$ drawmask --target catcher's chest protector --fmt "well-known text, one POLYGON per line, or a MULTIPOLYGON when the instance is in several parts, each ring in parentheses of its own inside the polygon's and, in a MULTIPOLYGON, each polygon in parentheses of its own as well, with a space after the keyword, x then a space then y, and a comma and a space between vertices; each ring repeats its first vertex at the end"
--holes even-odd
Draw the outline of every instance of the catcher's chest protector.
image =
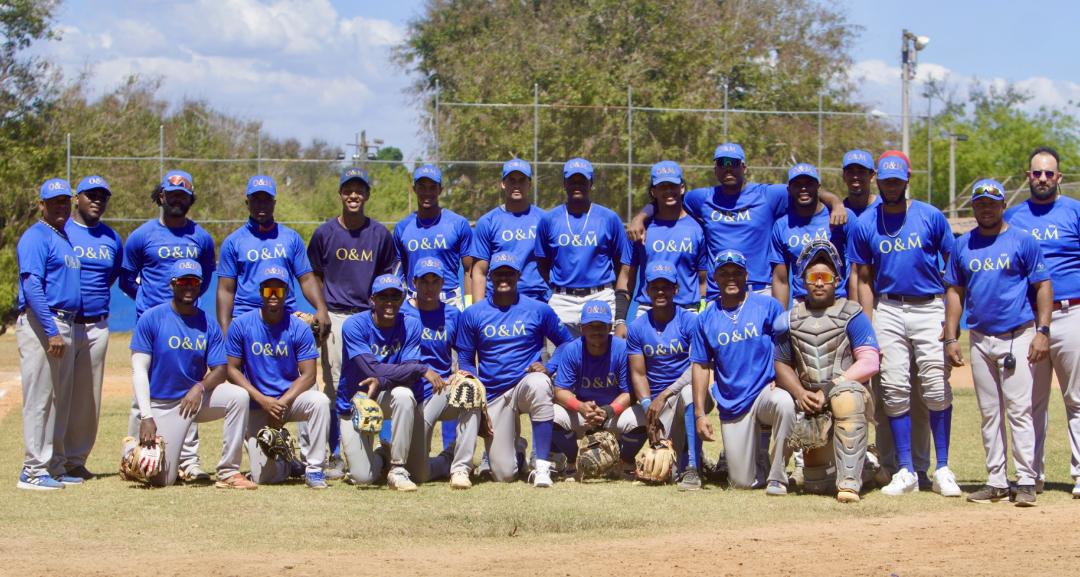
POLYGON ((809 389, 820 388, 842 374, 854 362, 846 331, 847 323, 862 309, 857 303, 841 298, 828 308, 815 314, 807 309, 805 303, 796 303, 789 312, 789 331, 792 350, 801 381, 809 389))

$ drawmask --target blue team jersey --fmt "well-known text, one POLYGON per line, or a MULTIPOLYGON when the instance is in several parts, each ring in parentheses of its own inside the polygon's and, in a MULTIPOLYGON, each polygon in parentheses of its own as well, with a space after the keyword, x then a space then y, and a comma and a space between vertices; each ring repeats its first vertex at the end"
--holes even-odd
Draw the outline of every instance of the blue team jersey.
MULTIPOLYGON (((17 254, 20 280, 25 281, 28 276, 34 276, 40 279, 48 306, 76 314, 80 309, 82 300, 80 261, 69 239, 39 220, 27 229, 19 239, 16 250, 17 254)), ((18 307, 25 310, 28 306, 21 282, 18 287, 18 307)))
MULTIPOLYGON (((401 308, 402 313, 419 321, 422 327, 420 339, 420 360, 445 379, 450 376, 453 366, 452 350, 461 313, 456 307, 440 303, 438 309, 430 311, 422 311, 407 301, 401 308)), ((423 401, 429 400, 433 393, 432 385, 426 378, 422 378, 423 392, 423 401)))
MULTIPOLYGON (((788 193, 786 185, 770 185, 754 183, 747 183, 738 195, 725 195, 719 186, 694 189, 686 193, 683 202, 686 211, 699 222, 704 230, 710 260, 724 250, 733 249, 742 252, 747 258, 748 282, 766 285, 771 283, 771 270, 768 260, 768 245, 773 223, 788 210, 788 193)), ((706 299, 712 300, 721 294, 713 279, 709 274, 706 299)))
POLYGON ((549 279, 553 287, 568 288, 591 288, 615 282, 615 264, 627 265, 631 263, 632 251, 622 222, 612 210, 593 202, 588 210, 580 216, 569 215, 564 204, 549 211, 541 218, 537 233, 535 248, 535 257, 548 259, 550 266, 549 279))
POLYGON ((848 197, 843 200, 844 206, 850 210, 855 215, 856 219, 860 218, 864 214, 882 203, 880 195, 876 195, 873 201, 869 202, 865 208, 858 208, 852 207, 848 197))
MULTIPOLYGON (((526 212, 518 213, 509 212, 502 206, 496 207, 477 220, 469 255, 478 260, 490 261, 491 256, 499 252, 512 252, 517 258, 519 263, 524 263, 519 283, 519 293, 532 298, 547 302, 551 292, 538 270, 534 253, 538 226, 546 211, 531 204, 526 212)), ((489 278, 487 282, 487 293, 491 293, 493 289, 489 278)))
MULTIPOLYGON (((218 272, 219 277, 236 279, 236 288, 232 316, 236 318, 249 311, 261 308, 262 300, 259 290, 258 270, 263 262, 275 262, 289 271, 294 279, 313 272, 308 259, 304 242, 297 232, 286 226, 275 223, 269 231, 261 231, 256 223, 250 221, 229 235, 222 244, 218 272)), ((286 312, 295 310, 296 283, 291 281, 286 298, 286 312)))
POLYGON ((804 298, 807 293, 805 283, 796 269, 798 259, 804 247, 815 240, 823 239, 830 240, 836 248, 842 260, 844 269, 839 272, 841 277, 836 289, 836 297, 847 297, 847 285, 851 268, 846 254, 849 237, 853 234, 856 222, 856 218, 851 210, 847 210, 848 220, 844 226, 831 226, 829 207, 824 207, 809 218, 800 217, 790 210, 788 214, 777 220, 773 227, 770 243, 770 254, 769 259, 771 264, 786 264, 789 275, 792 299, 804 298))
POLYGON ((785 313, 780 303, 771 297, 749 292, 740 308, 726 313, 719 307, 719 301, 713 301, 699 317, 691 346, 690 359, 696 363, 712 363, 716 385, 713 391, 721 420, 730 420, 738 418, 750 409, 761 390, 775 379, 774 358, 774 323, 785 313))
POLYGON ((384 274, 392 274, 398 258, 391 234, 384 225, 369 218, 363 227, 352 230, 347 229, 334 217, 321 224, 313 233, 307 249, 308 258, 314 272, 322 278, 324 299, 328 308, 333 311, 364 311, 370 308, 370 291, 373 280, 384 274))
POLYGON ((682 306, 696 305, 701 299, 698 271, 708 271, 709 265, 708 254, 703 230, 696 220, 689 216, 685 216, 673 222, 654 218, 647 227, 645 242, 634 242, 632 248, 632 264, 637 270, 634 300, 641 304, 651 304, 646 289, 645 271, 650 263, 660 261, 672 263, 676 271, 678 289, 674 299, 675 303, 682 306))
MULTIPOLYGON (((342 325, 342 365, 336 399, 338 414, 345 415, 351 412, 351 400, 357 391, 361 379, 356 368, 350 361, 355 357, 362 354, 372 355, 380 363, 395 364, 412 361, 419 362, 421 357, 420 349, 422 328, 418 320, 399 312, 393 328, 385 329, 376 326, 370 310, 350 316, 342 325)), ((422 385, 418 382, 411 387, 418 400, 422 393, 422 385)))
POLYGON ((931 205, 912 200, 905 213, 896 215, 885 214, 881 203, 860 218, 853 234, 849 240, 848 257, 852 263, 874 266, 874 294, 886 293, 915 297, 936 295, 944 292, 944 285, 939 267, 939 259, 945 259, 952 253, 955 241, 949 224, 943 213, 931 205))
POLYGON ((467 308, 462 315, 457 333, 455 347, 458 351, 459 368, 477 376, 485 385, 489 401, 511 389, 521 380, 532 363, 540 361, 545 338, 559 346, 572 338, 551 307, 545 303, 523 296, 514 304, 507 307, 495 306, 490 296, 467 308))
POLYGON ((130 351, 152 355, 149 376, 151 398, 161 400, 177 400, 182 398, 192 386, 203 379, 208 369, 227 364, 221 330, 216 321, 199 308, 193 315, 181 315, 174 310, 171 301, 153 307, 145 312, 137 321, 130 343, 130 351))
POLYGON ((650 396, 654 397, 676 381, 690 366, 689 355, 698 320, 695 313, 676 307, 674 318, 665 324, 658 324, 653 318, 652 310, 634 320, 628 328, 627 341, 627 355, 643 355, 650 391, 650 396))
POLYGON ((585 402, 592 401, 602 406, 609 404, 622 393, 629 393, 626 341, 619 337, 609 336, 609 345, 606 353, 596 357, 589 353, 582 336, 562 346, 554 382, 554 386, 572 391, 579 400, 585 402))
POLYGON ((90 228, 69 219, 65 228, 74 251, 81 264, 80 270, 81 286, 81 316, 95 316, 109 313, 110 289, 119 276, 122 259, 122 242, 119 235, 110 227, 102 223, 90 228))
POLYGON ((280 398, 300 375, 299 362, 318 358, 319 354, 310 326, 291 314, 286 314, 281 322, 271 326, 263 320, 261 310, 252 310, 234 319, 227 332, 225 347, 225 355, 242 360, 243 372, 248 381, 263 394, 275 398, 280 398))
POLYGON ((1005 212, 1005 220, 1012 225, 1028 231, 1039 244, 1053 283, 1055 300, 1066 300, 1080 298, 1080 202, 1072 198, 1063 196, 1049 204, 1038 204, 1028 201, 1010 208, 1005 212))
POLYGON ((965 308, 969 328, 987 334, 1000 334, 1034 320, 1034 316, 1028 290, 1028 286, 1051 278, 1037 241, 1027 231, 1011 225, 1005 231, 993 237, 984 236, 975 229, 957 238, 955 252, 947 267, 945 279, 949 284, 966 288, 965 308))
POLYGON ((208 286, 216 266, 216 256, 214 242, 210 234, 190 219, 184 226, 174 229, 167 227, 158 220, 151 220, 138 227, 128 238, 124 246, 123 269, 139 277, 139 286, 135 301, 137 318, 153 306, 171 301, 173 296, 170 286, 172 267, 175 260, 186 258, 198 261, 202 268, 203 286, 208 286))
POLYGON ((443 208, 438 216, 432 221, 421 220, 415 212, 407 216, 394 227, 393 234, 394 243, 401 263, 401 273, 407 286, 413 290, 413 271, 416 263, 425 257, 432 257, 440 260, 444 271, 444 292, 455 291, 461 285, 457 272, 461 266, 461 260, 467 256, 472 242, 472 232, 468 220, 450 210, 443 208))

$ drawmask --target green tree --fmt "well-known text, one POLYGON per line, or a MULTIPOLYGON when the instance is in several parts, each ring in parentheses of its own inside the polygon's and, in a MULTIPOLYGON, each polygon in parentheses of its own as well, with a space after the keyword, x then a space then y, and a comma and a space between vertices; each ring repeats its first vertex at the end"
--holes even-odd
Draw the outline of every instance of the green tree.
POLYGON ((404 157, 403 153, 399 148, 392 146, 383 146, 376 152, 376 160, 402 161, 404 157))

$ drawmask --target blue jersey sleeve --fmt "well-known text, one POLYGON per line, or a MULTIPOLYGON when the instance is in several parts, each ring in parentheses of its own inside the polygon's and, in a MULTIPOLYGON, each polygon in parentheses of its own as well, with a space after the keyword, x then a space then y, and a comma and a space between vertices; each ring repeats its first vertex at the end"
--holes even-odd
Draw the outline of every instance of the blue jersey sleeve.
MULTIPOLYGON (((962 259, 958 253, 961 251, 955 251, 947 263, 944 280, 948 284, 960 287, 966 287, 967 278, 961 262, 962 259)), ((967 237, 966 235, 960 239, 964 241, 967 237)))
POLYGON ((683 198, 683 207, 691 217, 700 223, 703 220, 702 207, 704 203, 706 191, 712 190, 707 188, 705 189, 693 189, 687 192, 683 198))
MULTIPOLYGON (((630 393, 628 373, 628 354, 619 354, 617 358, 612 359, 616 366, 616 370, 615 371, 619 389, 621 393, 630 393)), ((625 347, 619 351, 625 353, 625 347)), ((615 352, 613 349, 613 355, 615 352)))
MULTIPOLYGON (((397 259, 401 265, 399 271, 398 276, 405 280, 409 274, 408 260, 407 257, 408 254, 402 239, 403 234, 403 230, 406 225, 404 219, 395 225, 392 235, 393 244, 397 259)), ((410 286, 406 281, 405 285, 410 286)))
POLYGON ((212 368, 223 365, 227 363, 224 344, 224 340, 220 328, 215 320, 207 315, 207 367, 212 368))
POLYGON ((293 275, 297 278, 301 277, 312 272, 313 268, 307 256, 306 248, 300 235, 294 232, 292 242, 290 261, 293 275))
POLYGON ((581 356, 574 351, 567 350, 574 347, 565 347, 559 356, 554 383, 555 386, 563 389, 574 390, 579 377, 581 360, 581 356))
POLYGON ((457 252, 460 259, 470 256, 469 253, 473 240, 473 231, 465 217, 461 219, 457 226, 458 240, 457 252))
POLYGON ((955 246, 955 237, 948 221, 944 214, 939 211, 934 211, 934 216, 937 226, 939 238, 939 253, 941 257, 946 258, 953 253, 955 246))
POLYGON ((123 250, 123 257, 121 265, 121 269, 136 273, 143 268, 143 261, 142 257, 143 253, 142 246, 145 241, 143 232, 141 227, 134 231, 129 236, 123 250))
POLYGON ((225 353, 227 357, 243 359, 245 350, 244 339, 243 333, 245 329, 243 322, 236 322, 240 319, 236 319, 230 325, 226 333, 225 344, 225 353))
POLYGON ((557 346, 561 345, 569 341, 573 338, 566 327, 562 324, 558 316, 551 307, 545 304, 541 313, 543 316, 542 322, 544 337, 551 341, 557 346))
POLYGON ((315 341, 313 333, 307 324, 292 316, 290 328, 293 334, 293 345, 297 361, 301 361, 315 359, 319 357, 319 349, 315 341))
POLYGON ((698 244, 698 252, 696 256, 696 262, 697 270, 706 272, 707 275, 710 270, 710 265, 708 249, 703 230, 699 228, 695 239, 698 244))
MULTIPOLYGON (((872 235, 873 225, 871 220, 860 219, 849 241, 848 257, 853 263, 865 265, 869 265, 873 263, 873 257, 870 239, 872 235)), ((868 214, 875 214, 871 212, 868 214)))
POLYGON ((490 261, 491 253, 491 234, 492 220, 487 214, 477 222, 469 252, 469 255, 478 260, 490 261))
POLYGON ((459 369, 467 372, 473 375, 477 375, 476 357, 477 339, 478 332, 475 327, 474 316, 467 312, 461 316, 455 340, 455 347, 458 351, 458 361, 459 369))
POLYGON ((632 264, 633 253, 631 245, 625 231, 625 227, 616 215, 612 213, 611 223, 614 247, 615 254, 612 255, 612 262, 618 264, 628 265, 632 264))
MULTIPOLYGON (((236 278, 238 275, 236 238, 231 234, 222 244, 218 271, 218 276, 224 278, 236 278)), ((207 278, 205 274, 203 278, 207 278)))
POLYGON ((861 311, 849 320, 846 330, 850 345, 852 349, 868 346, 880 350, 872 324, 869 318, 861 311))
POLYGON ((422 326, 419 320, 411 317, 402 318, 405 336, 400 358, 400 362, 416 361, 420 361, 421 357, 421 340, 422 326))
POLYGON ((116 243, 117 249, 114 255, 112 266, 108 277, 107 278, 107 286, 111 287, 114 282, 119 278, 121 270, 124 246, 123 242, 119 234, 114 231, 110 230, 112 236, 116 243))
POLYGON ((1018 249, 1020 256, 1022 270, 1027 279, 1029 284, 1034 284, 1051 279, 1049 270, 1045 263, 1041 248, 1038 242, 1033 237, 1028 234, 1021 234, 1021 243, 1018 249))
POLYGON ((779 220, 774 223, 771 231, 768 252, 769 263, 773 265, 782 264, 786 264, 786 251, 784 247, 784 242, 782 238, 782 233, 781 229, 783 225, 783 220, 779 220))
POLYGON ((637 322, 632 322, 628 330, 627 336, 626 355, 643 355, 642 346, 642 341, 641 332, 644 325, 637 322))
POLYGON ((345 321, 342 327, 342 339, 346 358, 350 360, 362 354, 372 355, 373 352, 370 347, 370 336, 364 328, 359 316, 354 315, 345 321))
POLYGON ((550 233, 550 218, 554 211, 545 214, 540 220, 537 227, 536 242, 534 252, 534 256, 539 259, 550 259, 551 255, 551 246, 548 240, 550 233))
POLYGON ((154 329, 157 323, 154 315, 144 314, 139 318, 133 331, 129 347, 131 351, 139 353, 153 354, 153 349, 155 338, 155 334, 154 329))
POLYGON ((771 184, 765 186, 765 192, 766 198, 773 215, 774 220, 781 218, 788 210, 789 194, 786 184, 771 184))
POLYGON ((696 363, 707 364, 711 362, 711 356, 708 341, 706 329, 711 308, 698 316, 696 325, 693 331, 693 337, 691 342, 690 361, 696 363))
POLYGON ((19 241, 17 245, 17 254, 20 276, 24 278, 30 275, 43 279, 47 276, 47 263, 49 251, 49 243, 36 232, 36 227, 29 230, 19 241))
POLYGON ((199 262, 202 268, 204 282, 202 284, 200 295, 205 293, 210 285, 210 280, 212 275, 216 269, 217 258, 214 240, 210 234, 201 228, 198 241, 200 248, 199 262))

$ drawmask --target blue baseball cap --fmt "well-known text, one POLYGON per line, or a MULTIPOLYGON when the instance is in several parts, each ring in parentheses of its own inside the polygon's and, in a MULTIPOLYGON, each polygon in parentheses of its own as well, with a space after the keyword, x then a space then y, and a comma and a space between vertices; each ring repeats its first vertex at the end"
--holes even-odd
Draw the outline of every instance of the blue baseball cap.
POLYGON ((879 159, 877 170, 877 180, 883 180, 893 178, 905 181, 909 181, 909 168, 907 162, 901 158, 896 156, 888 156, 879 159))
POLYGON ((424 257, 417 261, 413 271, 413 278, 419 278, 426 274, 435 274, 442 277, 444 269, 440 260, 432 257, 424 257))
POLYGON ((795 179, 800 176, 807 176, 811 177, 816 181, 820 182, 820 178, 816 167, 808 163, 798 163, 790 168, 788 172, 788 183, 792 182, 795 179))
POLYGON ((716 271, 726 264, 733 264, 747 270, 747 262, 746 258, 741 252, 731 249, 727 249, 723 251, 713 260, 711 274, 715 275, 716 271))
POLYGON ((856 165, 864 167, 870 170, 875 170, 873 158, 869 152, 859 149, 854 149, 845 153, 842 160, 842 168, 845 168, 850 165, 856 165))
POLYGON ((111 190, 105 180, 101 176, 93 175, 82 178, 76 189, 78 195, 91 190, 100 189, 106 191, 111 197, 111 190))
POLYGON ((194 277, 202 280, 203 278, 201 265, 196 261, 192 259, 179 259, 173 263, 171 271, 171 279, 177 279, 187 277, 194 277))
POLYGON ((194 195, 193 179, 189 173, 181 170, 170 170, 164 177, 161 183, 161 187, 164 192, 179 190, 183 191, 191 195, 194 195))
POLYGON ((272 177, 264 175, 257 175, 250 178, 247 184, 246 196, 250 196, 258 192, 265 192, 272 197, 276 197, 276 183, 272 177))
POLYGON ((668 183, 681 184, 683 181, 683 172, 680 166, 675 161, 665 160, 652 165, 650 176, 651 177, 650 186, 655 186, 661 183, 668 183))
POLYGON ((354 179, 358 179, 362 181, 370 187, 371 187, 371 181, 368 172, 361 168, 355 167, 351 167, 342 171, 339 181, 339 188, 349 181, 354 179))
POLYGON ((746 157, 743 148, 739 144, 727 142, 717 146, 714 152, 714 161, 718 160, 721 158, 733 158, 745 162, 746 157))
POLYGON ((373 283, 371 293, 372 296, 388 290, 396 290, 404 294, 405 288, 400 278, 395 275, 389 274, 384 274, 376 278, 373 283))
POLYGON ((594 322, 601 322, 607 324, 612 324, 613 317, 610 306, 605 301, 599 300, 592 300, 585 303, 581 313, 580 324, 585 325, 594 322))
POLYGON ((572 158, 565 163, 563 169, 563 174, 564 180, 569 178, 576 174, 582 174, 592 181, 594 172, 592 164, 587 160, 583 158, 572 158))
POLYGON ((423 178, 427 178, 438 184, 442 185, 442 178, 440 169, 431 164, 425 164, 415 169, 413 173, 413 179, 414 183, 423 178))
POLYGON ((649 264, 645 272, 645 279, 648 284, 656 280, 661 279, 667 280, 674 284, 678 283, 675 267, 672 263, 664 261, 656 261, 649 264))
POLYGON ((973 185, 971 201, 981 198, 989 198, 1000 201, 1006 201, 1005 188, 1001 183, 993 179, 981 179, 973 185))
POLYGON ((39 193, 40 200, 48 200, 52 198, 63 196, 72 197, 72 191, 68 180, 57 178, 53 178, 44 182, 41 187, 39 193))
POLYGON ((520 172, 526 177, 531 179, 532 177, 531 165, 527 161, 517 158, 506 161, 503 165, 501 178, 504 179, 513 172, 520 172))
POLYGON ((258 270, 257 278, 260 285, 271 280, 278 280, 288 285, 290 277, 289 272, 280 263, 273 261, 264 261, 258 270))
POLYGON ((508 251, 502 251, 494 253, 489 262, 489 274, 498 268, 503 267, 509 267, 518 272, 520 272, 522 266, 520 261, 516 255, 508 251))

